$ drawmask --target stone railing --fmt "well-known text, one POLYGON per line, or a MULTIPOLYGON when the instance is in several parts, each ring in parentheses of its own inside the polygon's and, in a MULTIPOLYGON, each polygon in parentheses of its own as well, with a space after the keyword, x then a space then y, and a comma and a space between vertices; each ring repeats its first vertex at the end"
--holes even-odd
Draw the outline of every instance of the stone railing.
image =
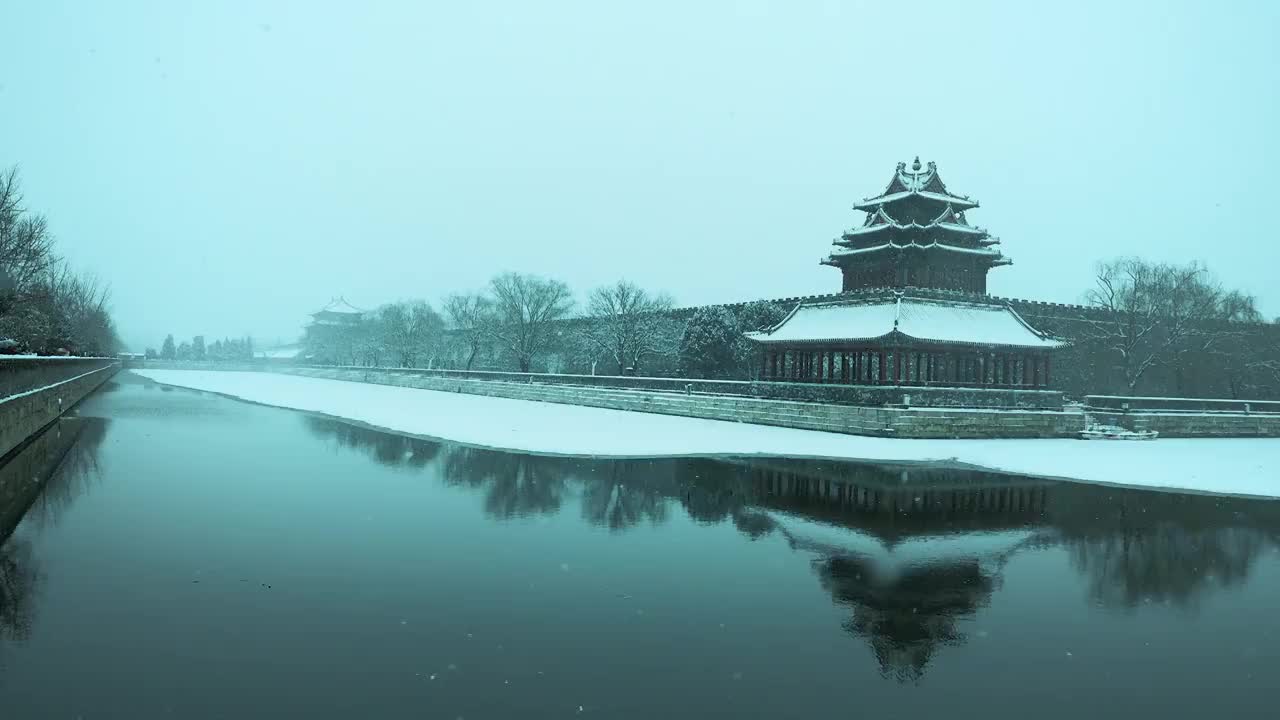
POLYGON ((1201 413, 1280 413, 1280 401, 1190 398, 1140 397, 1089 395, 1085 397, 1085 404, 1088 409, 1110 412, 1178 412, 1201 413))

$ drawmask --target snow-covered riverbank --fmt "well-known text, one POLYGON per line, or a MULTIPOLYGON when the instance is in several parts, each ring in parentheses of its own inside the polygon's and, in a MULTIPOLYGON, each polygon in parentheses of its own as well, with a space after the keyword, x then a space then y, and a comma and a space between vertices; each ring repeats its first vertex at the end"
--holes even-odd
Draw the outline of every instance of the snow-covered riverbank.
POLYGON ((1064 440, 915 440, 851 436, 839 434, 517 400, 255 372, 136 370, 137 374, 157 382, 223 394, 263 404, 325 414, 391 430, 474 445, 535 453, 627 457, 728 454, 836 458, 875 461, 951 461, 1016 473, 1127 485, 1280 497, 1280 439, 1164 439, 1151 442, 1123 442, 1064 440))

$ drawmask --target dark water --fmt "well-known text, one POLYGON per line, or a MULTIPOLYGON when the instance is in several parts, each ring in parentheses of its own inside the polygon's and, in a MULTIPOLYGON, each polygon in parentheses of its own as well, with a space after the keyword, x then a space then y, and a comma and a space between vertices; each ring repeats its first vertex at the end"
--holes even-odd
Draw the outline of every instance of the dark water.
POLYGON ((0 472, 10 506, 0 548, 0 718, 301 718, 842 717, 1133 718, 1276 717, 1280 656, 1280 502, 1113 489, 976 473, 808 462, 706 460, 608 461, 523 456, 409 439, 121 376, 0 472))

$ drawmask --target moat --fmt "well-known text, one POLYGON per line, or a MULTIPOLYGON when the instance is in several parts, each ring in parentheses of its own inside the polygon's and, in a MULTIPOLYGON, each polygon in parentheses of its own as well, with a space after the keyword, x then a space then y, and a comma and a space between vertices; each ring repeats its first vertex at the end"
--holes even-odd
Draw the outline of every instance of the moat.
POLYGON ((1124 489, 984 473, 812 461, 705 459, 601 460, 523 455, 406 438, 295 412, 159 385, 123 372, 0 469, 3 487, 32 490, 0 515, 0 702, 5 718, 426 717, 925 717, 939 713, 1014 718, 1269 716, 1280 657, 1273 602, 1280 596, 1280 501, 1124 489))

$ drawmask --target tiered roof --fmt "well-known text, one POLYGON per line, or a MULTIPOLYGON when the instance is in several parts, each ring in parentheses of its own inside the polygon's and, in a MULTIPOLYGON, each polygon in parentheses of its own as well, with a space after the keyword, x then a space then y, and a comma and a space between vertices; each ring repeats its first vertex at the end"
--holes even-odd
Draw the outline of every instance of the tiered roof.
POLYGON ((988 268, 1012 263, 994 246, 1000 243, 983 228, 969 224, 965 211, 978 207, 978 201, 951 192, 939 176, 935 163, 929 162, 923 169, 918 156, 909 169, 905 163, 899 163, 893 176, 883 193, 853 206, 868 213, 862 226, 845 231, 833 244, 837 247, 822 263, 844 268, 858 261, 855 256, 870 257, 881 253, 922 252, 985 258, 988 268))
POLYGON ((922 170, 920 160, 916 157, 910 169, 902 161, 898 164, 895 174, 881 195, 866 199, 854 205, 854 209, 863 210, 870 212, 887 205, 891 205, 915 198, 942 206, 949 205, 959 211, 978 207, 978 202, 967 197, 951 193, 938 175, 935 162, 929 162, 926 168, 922 170))
POLYGON ((312 314, 314 325, 346 325, 359 323, 366 311, 358 308, 346 301, 344 297, 339 296, 333 299, 322 309, 312 314))
POLYGON ((747 337, 761 343, 794 345, 798 344, 889 340, 896 336, 926 343, 996 347, 1049 349, 1059 347, 1063 344, 1032 328, 1007 304, 1002 302, 950 301, 895 292, 885 295, 824 303, 800 304, 778 324, 763 331, 746 333, 747 337))

